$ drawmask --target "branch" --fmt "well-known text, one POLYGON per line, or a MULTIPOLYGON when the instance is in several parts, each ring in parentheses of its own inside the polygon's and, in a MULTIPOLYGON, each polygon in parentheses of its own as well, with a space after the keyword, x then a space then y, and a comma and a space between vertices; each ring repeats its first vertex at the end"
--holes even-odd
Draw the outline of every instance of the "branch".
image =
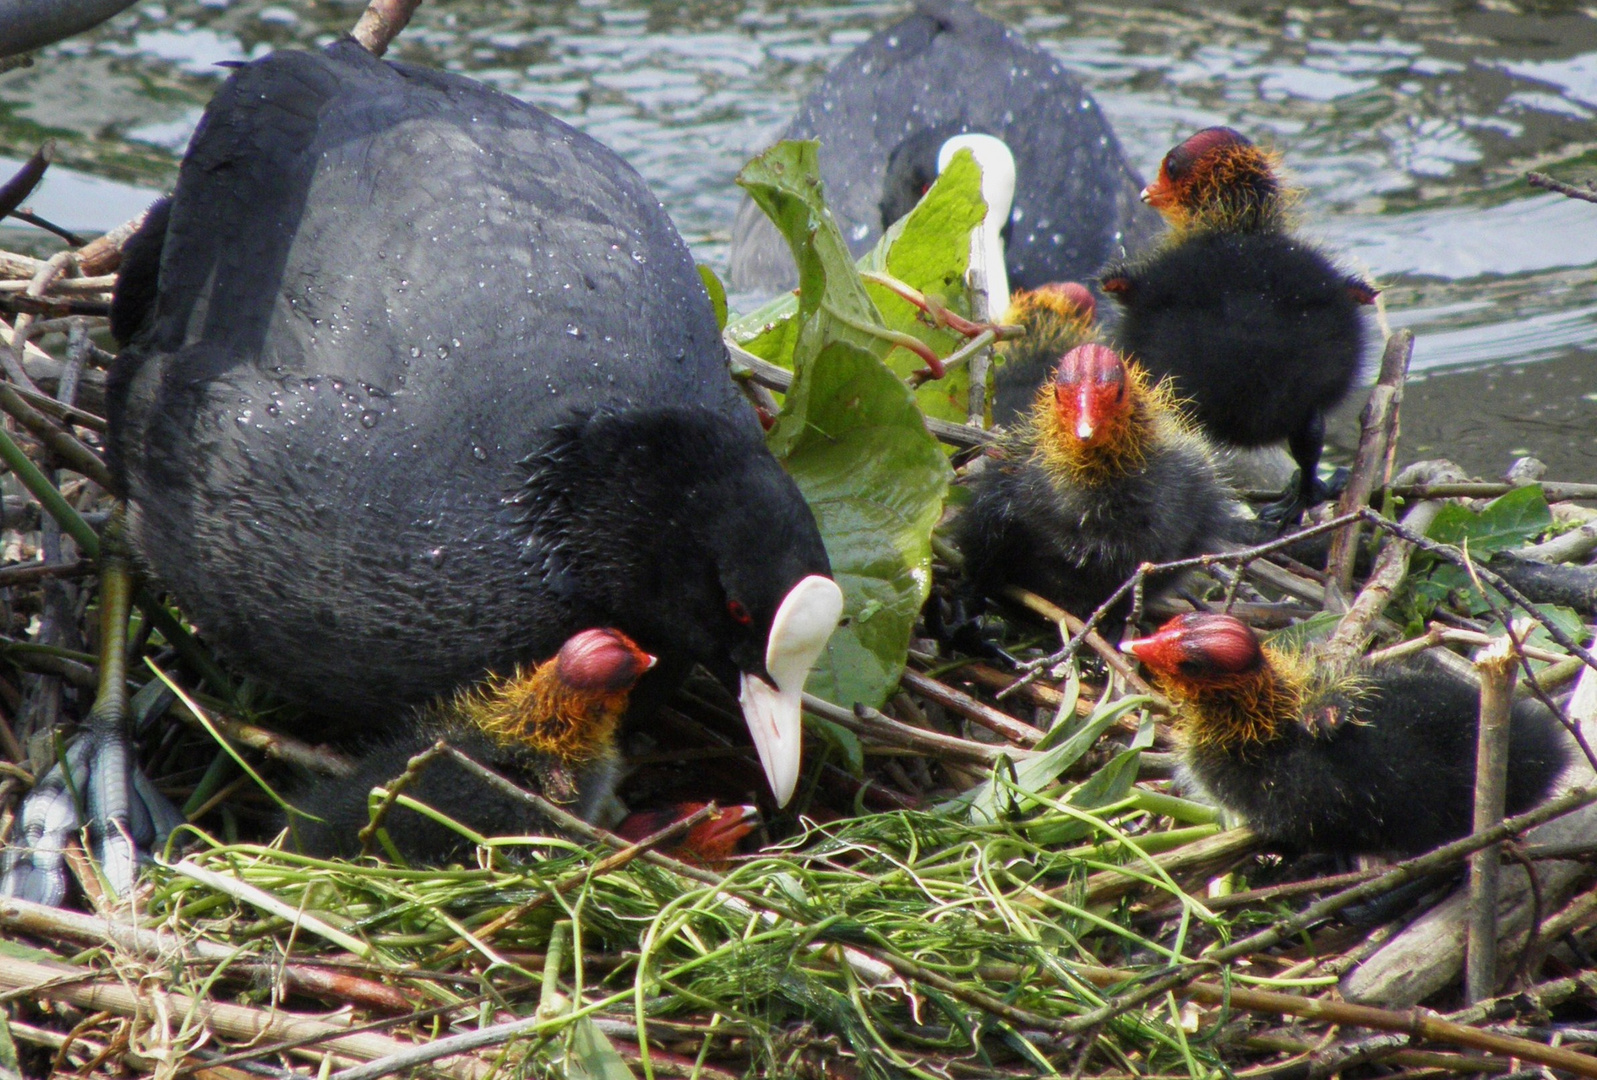
POLYGON ((382 57, 395 36, 406 27, 421 0, 371 0, 351 33, 353 39, 375 57, 382 57))

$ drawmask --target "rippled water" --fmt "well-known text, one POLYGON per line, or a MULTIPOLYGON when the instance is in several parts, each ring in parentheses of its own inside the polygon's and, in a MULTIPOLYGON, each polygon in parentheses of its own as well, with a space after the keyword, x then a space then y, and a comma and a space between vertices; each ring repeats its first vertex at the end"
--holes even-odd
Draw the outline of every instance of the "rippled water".
MULTIPOLYGON (((1567 478, 1597 476, 1597 207, 1530 190, 1520 177, 1534 167, 1570 180, 1597 172, 1597 22, 1575 3, 1232 3, 1103 4, 981 3, 982 9, 1017 26, 1083 77, 1111 117, 1133 162, 1147 173, 1178 136, 1207 124, 1228 123, 1274 144, 1302 186, 1305 229, 1381 279, 1392 323, 1417 330, 1416 368, 1429 374, 1408 396, 1409 450, 1454 453, 1468 468, 1499 473, 1512 453, 1534 451, 1567 478)), ((393 50, 399 58, 472 74, 550 110, 609 144, 646 175, 702 260, 724 267, 728 228, 739 196, 731 178, 786 120, 796 100, 834 60, 905 9, 903 4, 749 3, 729 1, 682 4, 589 2, 425 4, 393 50)), ((325 2, 309 5, 230 0, 160 4, 147 0, 94 33, 47 50, 34 67, 0 76, 0 145, 16 157, 53 134, 65 163, 34 201, 37 212, 86 229, 109 227, 134 213, 170 180, 189 133, 224 71, 211 65, 284 46, 321 44, 353 24, 363 4, 325 2)), ((1344 442, 1352 409, 1337 429, 1344 442)))

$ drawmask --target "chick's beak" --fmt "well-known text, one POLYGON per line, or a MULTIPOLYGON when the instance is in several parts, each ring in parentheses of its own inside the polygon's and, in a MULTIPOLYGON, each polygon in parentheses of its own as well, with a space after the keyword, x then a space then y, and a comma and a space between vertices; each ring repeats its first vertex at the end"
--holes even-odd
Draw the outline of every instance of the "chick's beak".
POLYGON ((1118 646, 1119 650, 1145 662, 1149 661, 1155 652, 1167 645, 1168 641, 1163 635, 1157 633, 1148 637, 1121 640, 1118 646))
POLYGON ((765 665, 771 681, 748 671, 742 675, 740 701, 759 756, 778 805, 786 805, 796 788, 801 762, 802 734, 801 705, 805 679, 842 615, 843 602, 842 590, 830 579, 814 574, 797 583, 780 604, 769 633, 765 665))

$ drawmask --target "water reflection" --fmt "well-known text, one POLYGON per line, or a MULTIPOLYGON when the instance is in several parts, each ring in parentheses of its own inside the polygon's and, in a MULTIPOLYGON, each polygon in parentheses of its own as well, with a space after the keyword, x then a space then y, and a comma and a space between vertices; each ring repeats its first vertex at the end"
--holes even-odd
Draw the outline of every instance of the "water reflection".
MULTIPOLYGON (((1399 7, 1202 0, 1066 5, 1018 2, 983 2, 984 10, 1021 28, 1083 77, 1112 118, 1132 160, 1148 172, 1177 137, 1205 124, 1226 123, 1274 142, 1307 194, 1303 208, 1308 229, 1382 277, 1393 322, 1419 331, 1418 364, 1427 369, 1560 357, 1597 379, 1597 369, 1576 346, 1597 344, 1597 208, 1529 191, 1518 178, 1529 167, 1572 178, 1597 169, 1590 124, 1597 109, 1597 21, 1576 3, 1407 3, 1399 7)), ((566 0, 522 5, 463 0, 423 7, 394 50, 399 58, 466 72, 549 109, 614 147, 649 179, 702 260, 723 267, 738 168, 787 119, 797 98, 830 63, 904 9, 904 5, 716 0, 674 5, 566 0)), ((0 144, 17 158, 48 134, 57 136, 67 165, 138 189, 96 187, 63 169, 35 202, 70 204, 59 215, 72 225, 107 227, 126 216, 129 203, 170 183, 181 147, 222 73, 213 63, 251 57, 278 46, 321 44, 352 25, 363 3, 328 0, 293 6, 251 0, 145 2, 97 31, 43 53, 35 67, 0 76, 0 144)))

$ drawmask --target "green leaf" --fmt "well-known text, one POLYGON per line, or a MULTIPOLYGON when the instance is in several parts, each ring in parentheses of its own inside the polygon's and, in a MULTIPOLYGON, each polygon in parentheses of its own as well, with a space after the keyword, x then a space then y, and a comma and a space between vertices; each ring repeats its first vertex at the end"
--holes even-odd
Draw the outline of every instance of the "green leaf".
POLYGON ((707 264, 699 263, 696 267, 710 299, 715 316, 718 330, 724 331, 727 325, 728 315, 727 299, 725 287, 711 268, 707 264))
MULTIPOLYGON (((860 261, 860 269, 881 270, 941 302, 956 313, 969 316, 965 279, 972 231, 981 225, 987 210, 981 194, 981 172, 970 150, 959 151, 911 213, 891 227, 876 247, 860 261)), ((966 342, 962 335, 932 327, 922 319, 918 308, 882 285, 867 282, 866 288, 890 329, 913 335, 931 346, 939 356, 949 356, 966 342)), ((939 380, 928 381, 916 390, 917 402, 927 415, 962 423, 968 415, 969 367, 963 364, 939 380)), ((903 377, 924 367, 922 359, 906 349, 897 348, 886 355, 886 363, 903 377)))
POLYGON ((571 1080, 635 1080, 635 1075, 609 1039, 598 1027, 592 1018, 585 1016, 574 1022, 569 1035, 565 1053, 561 1062, 563 1069, 562 1075, 571 1080))
MULTIPOLYGON (((937 299, 955 313, 969 316, 964 277, 968 264, 971 232, 980 225, 986 214, 979 167, 968 150, 958 153, 911 213, 890 227, 874 248, 859 260, 856 269, 886 273, 937 299)), ((727 324, 727 334, 736 344, 772 363, 791 368, 806 311, 800 298, 788 293, 727 324)), ((922 340, 944 358, 965 344, 963 336, 929 325, 916 307, 879 283, 867 282, 863 285, 875 323, 922 340)), ((916 400, 926 415, 963 423, 968 411, 969 371, 963 364, 941 380, 928 381, 916 390, 916 400)), ((896 374, 905 376, 924 367, 924 360, 909 350, 876 337, 867 342, 844 336, 884 359, 896 374)), ((807 216, 801 217, 785 202, 782 210, 792 218, 786 225, 773 214, 766 202, 756 198, 793 245, 795 232, 816 220, 815 208, 806 202, 807 216)), ((794 172, 808 166, 808 160, 794 155, 780 159, 780 177, 795 190, 789 198, 798 198, 811 189, 792 183, 794 172)), ((768 182, 772 163, 767 161, 779 146, 812 144, 780 144, 740 174, 739 183, 768 182), (766 163, 759 171, 750 173, 761 161, 766 163)), ((836 235, 829 214, 817 237, 819 254, 836 254, 828 234, 836 235)), ((834 305, 854 317, 861 317, 861 307, 834 305)), ((837 246, 847 251, 838 234, 837 246)), ((801 276, 800 297, 806 288, 801 276)))
POLYGON ((1477 513, 1459 503, 1449 503, 1436 517, 1427 533, 1430 539, 1462 547, 1467 542, 1471 556, 1481 556, 1510 547, 1520 546, 1540 535, 1553 521, 1541 485, 1532 484, 1513 490, 1496 499, 1477 513))
POLYGON ((794 343, 792 366, 797 373, 829 341, 847 341, 877 357, 886 353, 888 342, 870 330, 883 327, 882 320, 858 276, 851 255, 825 203, 817 159, 818 145, 815 141, 786 141, 778 143, 744 167, 736 180, 777 227, 790 246, 799 272, 799 291, 797 307, 798 335, 794 343))
POLYGON ((942 450, 927 430, 909 391, 876 357, 854 345, 841 341, 827 344, 799 373, 767 442, 798 484, 818 522, 834 574, 845 595, 845 622, 832 637, 809 679, 808 690, 836 704, 880 706, 897 683, 905 661, 910 630, 930 587, 931 530, 939 516, 951 473, 942 450))
POLYGON ((1053 749, 1026 759, 1013 768, 1013 777, 996 777, 939 806, 939 812, 968 811, 971 821, 977 823, 996 821, 1008 811, 1023 812, 1036 804, 1016 798, 1016 793, 1028 794, 1040 792, 1055 780, 1090 748, 1108 727, 1128 711, 1146 705, 1150 699, 1143 695, 1128 695, 1108 704, 1102 705, 1066 739, 1053 749))

